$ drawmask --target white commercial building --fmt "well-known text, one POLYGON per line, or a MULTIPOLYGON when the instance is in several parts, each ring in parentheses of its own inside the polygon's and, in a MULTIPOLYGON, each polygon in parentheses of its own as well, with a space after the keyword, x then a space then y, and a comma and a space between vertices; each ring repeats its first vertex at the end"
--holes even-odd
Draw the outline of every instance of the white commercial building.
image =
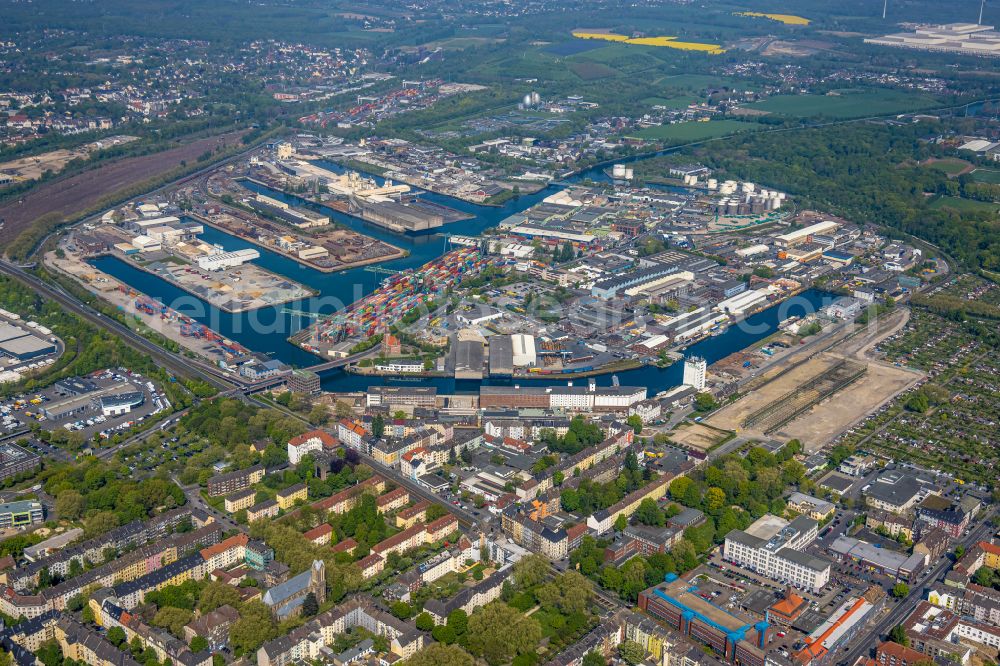
POLYGON ((202 270, 213 271, 222 270, 226 268, 235 267, 259 258, 261 254, 255 249, 243 249, 229 252, 223 252, 198 258, 198 265, 202 270))
POLYGON ((766 245, 762 244, 757 244, 735 250, 736 255, 743 258, 767 252, 770 248, 766 245))
POLYGON ((804 228, 775 236, 775 240, 778 245, 782 247, 791 247, 807 241, 810 236, 830 233, 839 227, 838 223, 831 221, 823 221, 804 228))
POLYGON ((685 360, 683 372, 683 384, 690 386, 699 391, 703 391, 706 385, 707 363, 705 359, 701 357, 693 356, 685 360))
POLYGON ((746 530, 733 530, 726 537, 724 547, 724 559, 763 575, 779 583, 791 585, 797 588, 817 592, 829 582, 831 567, 830 561, 802 552, 806 547, 815 540, 818 532, 818 522, 805 516, 798 516, 791 523, 779 517, 768 514, 759 519, 746 530))
POLYGON ((534 337, 530 335, 516 334, 511 336, 513 351, 513 365, 516 367, 531 367, 535 365, 537 360, 535 342, 534 337))
POLYGON ((752 309, 766 303, 768 296, 771 292, 770 288, 762 288, 741 293, 719 302, 716 306, 718 310, 722 311, 734 316, 739 316, 752 309))

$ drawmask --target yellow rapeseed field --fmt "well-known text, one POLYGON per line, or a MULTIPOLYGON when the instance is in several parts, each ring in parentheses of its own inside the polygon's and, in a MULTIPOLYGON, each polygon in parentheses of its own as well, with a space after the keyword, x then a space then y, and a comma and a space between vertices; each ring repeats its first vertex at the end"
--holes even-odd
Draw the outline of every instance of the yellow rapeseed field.
POLYGON ((735 15, 761 18, 765 18, 788 25, 810 25, 810 20, 806 18, 794 15, 766 13, 746 11, 744 12, 736 12, 735 15))
POLYGON ((721 46, 716 44, 677 41, 677 37, 664 36, 637 38, 632 38, 612 33, 602 33, 574 32, 572 36, 583 39, 598 39, 607 41, 650 46, 672 48, 682 50, 705 52, 711 54, 720 54, 726 52, 721 46))

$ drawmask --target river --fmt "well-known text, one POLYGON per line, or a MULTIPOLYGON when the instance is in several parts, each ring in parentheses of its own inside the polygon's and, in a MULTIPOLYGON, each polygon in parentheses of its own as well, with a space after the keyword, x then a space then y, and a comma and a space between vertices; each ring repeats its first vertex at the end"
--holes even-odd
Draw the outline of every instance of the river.
MULTIPOLYGON (((327 274, 305 267, 293 260, 206 225, 202 239, 230 250, 253 248, 261 252, 256 264, 318 290, 318 296, 282 306, 235 314, 226 313, 158 277, 141 270, 114 256, 101 257, 90 262, 97 268, 168 305, 249 348, 298 367, 311 366, 320 359, 288 342, 288 337, 312 321, 304 316, 282 312, 282 308, 329 314, 372 292, 383 277, 362 268, 327 274)), ((773 333, 780 321, 789 316, 814 311, 833 297, 811 289, 789 301, 755 315, 718 336, 701 341, 690 348, 689 353, 702 355, 710 364, 773 333)), ((411 253, 406 257, 378 265, 395 271, 417 267, 443 254, 446 239, 438 234, 413 236, 395 233, 320 205, 307 202, 306 206, 318 210, 348 227, 393 244, 411 253)), ((409 384, 434 385, 442 392, 475 392, 480 384, 565 385, 565 380, 540 379, 471 381, 440 378, 412 380, 365 377, 334 370, 322 375, 322 388, 331 391, 358 391, 377 384, 405 385, 409 384)), ((533 194, 521 196, 499 207, 480 206, 433 193, 424 193, 424 199, 470 213, 476 217, 447 225, 442 229, 455 235, 476 235, 509 216, 529 208, 559 188, 553 185, 533 194)), ((620 385, 647 386, 651 395, 680 384, 683 364, 679 362, 665 368, 646 366, 617 374, 620 385)), ((608 181, 601 167, 593 167, 568 179, 571 183, 583 180, 608 181)), ((297 205, 303 205, 303 200, 248 182, 248 188, 297 205)), ((596 376, 598 385, 611 385, 611 375, 596 376)), ((317 163, 330 170, 341 171, 339 166, 322 160, 317 163)))

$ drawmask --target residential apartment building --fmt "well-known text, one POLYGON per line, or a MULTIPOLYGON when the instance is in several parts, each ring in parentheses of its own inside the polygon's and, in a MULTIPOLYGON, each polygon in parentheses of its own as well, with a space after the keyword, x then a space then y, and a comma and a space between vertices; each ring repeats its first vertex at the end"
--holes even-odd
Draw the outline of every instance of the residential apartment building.
POLYGON ((245 490, 260 482, 264 478, 265 470, 263 465, 256 465, 249 468, 221 474, 211 477, 207 483, 207 491, 209 496, 222 496, 245 490))

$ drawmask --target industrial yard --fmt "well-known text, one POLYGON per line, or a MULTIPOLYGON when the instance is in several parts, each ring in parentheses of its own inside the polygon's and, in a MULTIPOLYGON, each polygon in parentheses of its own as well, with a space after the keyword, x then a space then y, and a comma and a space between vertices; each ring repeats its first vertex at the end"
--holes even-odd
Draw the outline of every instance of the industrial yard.
POLYGON ((870 327, 858 330, 845 324, 808 347, 792 350, 758 376, 751 378, 741 390, 743 397, 714 413, 707 421, 711 426, 757 436, 799 440, 807 443, 807 450, 817 450, 848 429, 863 415, 872 412, 923 380, 923 373, 867 357, 868 350, 906 323, 907 311, 899 311, 870 327), (830 351, 816 351, 816 347, 830 351))
POLYGON ((144 294, 140 293, 128 285, 97 269, 75 255, 67 255, 61 258, 51 251, 45 258, 46 265, 73 278, 89 291, 119 310, 133 316, 140 328, 145 327, 200 357, 215 363, 222 361, 227 364, 241 362, 254 358, 249 350, 235 342, 226 339, 208 327, 144 294))
POLYGON ((79 259, 85 262, 96 257, 110 255, 163 279, 227 313, 237 313, 273 306, 308 297, 316 293, 302 285, 250 263, 260 257, 260 252, 252 249, 229 251, 198 239, 203 230, 203 225, 183 221, 174 216, 162 216, 159 206, 153 206, 146 216, 126 217, 131 211, 109 211, 100 225, 76 230, 61 241, 60 248, 67 257, 79 259))

